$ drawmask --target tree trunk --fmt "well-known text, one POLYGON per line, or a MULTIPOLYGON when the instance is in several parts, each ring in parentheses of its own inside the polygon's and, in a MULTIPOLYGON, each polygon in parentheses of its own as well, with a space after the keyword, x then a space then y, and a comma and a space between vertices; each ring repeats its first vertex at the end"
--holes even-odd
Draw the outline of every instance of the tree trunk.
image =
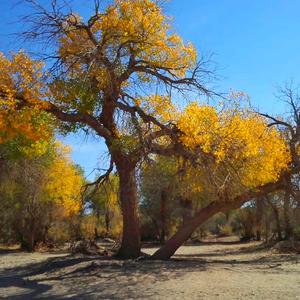
POLYGON ((277 238, 279 241, 282 240, 282 236, 281 229, 280 219, 279 212, 277 206, 273 203, 272 202, 269 198, 268 195, 266 198, 269 205, 270 205, 274 215, 275 219, 277 235, 277 238))
POLYGON ((29 223, 27 229, 26 227, 22 228, 22 231, 21 236, 22 234, 21 243, 21 249, 25 250, 29 252, 34 252, 36 243, 36 235, 34 222, 36 222, 33 220, 29 220, 28 223, 29 223))
POLYGON ((236 203, 212 202, 206 207, 198 211, 195 216, 190 219, 185 221, 185 223, 170 240, 167 241, 165 245, 155 252, 152 256, 153 259, 168 260, 184 242, 188 240, 191 235, 198 227, 215 214, 222 211, 224 212, 230 210, 228 209, 233 209, 240 206, 240 202, 236 203))
POLYGON ((190 220, 192 216, 193 205, 191 200, 187 198, 183 197, 180 197, 180 203, 182 211, 182 221, 184 225, 188 220, 190 220))
POLYGON ((236 197, 233 201, 229 202, 224 202, 218 201, 212 202, 207 206, 196 213, 194 217, 187 221, 185 225, 180 228, 171 239, 167 241, 165 245, 156 251, 152 256, 153 259, 158 259, 165 260, 170 258, 176 251, 191 235, 197 228, 199 226, 211 217, 217 213, 222 212, 227 212, 231 210, 239 208, 242 204, 252 199, 263 196, 267 194, 281 189, 285 187, 284 182, 280 181, 273 183, 269 183, 262 186, 254 191, 248 191, 243 194, 236 197))
POLYGON ((140 232, 138 210, 138 206, 137 191, 135 173, 135 165, 123 161, 121 163, 115 161, 119 176, 120 182, 120 196, 121 206, 123 218, 123 232, 121 246, 117 255, 118 256, 125 259, 136 258, 140 256, 141 243, 140 240, 140 232))
POLYGON ((161 194, 160 205, 160 220, 161 224, 160 237, 160 243, 164 243, 165 242, 166 232, 166 214, 167 206, 166 208, 167 202, 167 191, 163 190, 162 190, 161 194))
POLYGON ((261 240, 261 226, 263 213, 264 205, 263 200, 262 198, 258 198, 257 200, 256 198, 256 240, 259 241, 261 240))
POLYGON ((286 191, 285 193, 284 200, 284 213, 285 231, 285 239, 288 240, 292 237, 292 229, 290 217, 290 191, 286 191))
POLYGON ((105 223, 106 237, 110 236, 109 235, 110 229, 110 219, 109 212, 110 211, 106 210, 105 215, 105 223))

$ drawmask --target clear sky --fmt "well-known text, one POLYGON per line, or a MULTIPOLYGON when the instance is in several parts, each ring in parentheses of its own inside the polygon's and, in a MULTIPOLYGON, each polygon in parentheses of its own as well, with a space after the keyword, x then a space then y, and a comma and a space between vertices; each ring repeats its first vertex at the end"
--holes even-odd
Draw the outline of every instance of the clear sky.
MULTIPOLYGON (((252 103, 262 110, 274 113, 281 113, 284 108, 275 99, 276 86, 281 85, 286 81, 292 79, 300 84, 300 0, 175 0, 171 0, 166 5, 165 10, 167 14, 173 17, 173 26, 184 39, 192 42, 196 47, 199 53, 214 53, 214 59, 218 67, 218 73, 222 78, 217 84, 220 90, 226 91, 230 89, 243 91, 250 95, 252 103)), ((22 27, 17 18, 27 9, 22 5, 14 6, 19 0, 0 0, 0 50, 6 53, 10 50, 16 50, 23 46, 18 39, 7 34, 20 31, 22 27)), ((70 136, 70 137, 62 139, 73 146, 73 159, 85 168, 87 176, 97 165, 101 168, 103 163, 104 144, 91 138, 70 136)), ((74 3, 82 15, 87 15, 90 0, 73 0, 74 3)), ((41 3, 47 3, 51 0, 41 0, 41 3)))

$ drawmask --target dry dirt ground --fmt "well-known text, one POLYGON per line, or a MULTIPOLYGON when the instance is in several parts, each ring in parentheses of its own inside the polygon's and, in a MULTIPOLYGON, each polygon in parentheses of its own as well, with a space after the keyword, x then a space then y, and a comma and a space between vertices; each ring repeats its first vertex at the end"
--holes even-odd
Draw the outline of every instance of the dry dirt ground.
MULTIPOLYGON (((290 255, 274 254, 269 250, 263 249, 256 243, 212 243, 184 246, 179 249, 173 259, 167 262, 155 261, 123 261, 107 258, 39 253, 30 254, 14 251, 0 251, 0 299, 11 299, 155 299, 300 299, 300 256, 289 254, 290 255)), ((149 248, 143 250, 150 254, 156 249, 149 248)))

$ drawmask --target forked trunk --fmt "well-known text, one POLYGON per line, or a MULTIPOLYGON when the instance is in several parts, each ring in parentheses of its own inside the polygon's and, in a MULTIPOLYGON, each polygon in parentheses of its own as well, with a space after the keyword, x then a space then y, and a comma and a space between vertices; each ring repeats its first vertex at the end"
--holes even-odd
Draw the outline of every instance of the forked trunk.
POLYGON ((137 191, 135 173, 135 168, 132 164, 124 163, 116 164, 120 180, 120 196, 121 206, 123 218, 123 230, 122 241, 121 246, 117 255, 120 257, 125 259, 136 258, 140 256, 141 245, 140 238, 139 218, 138 213, 138 206, 137 191))

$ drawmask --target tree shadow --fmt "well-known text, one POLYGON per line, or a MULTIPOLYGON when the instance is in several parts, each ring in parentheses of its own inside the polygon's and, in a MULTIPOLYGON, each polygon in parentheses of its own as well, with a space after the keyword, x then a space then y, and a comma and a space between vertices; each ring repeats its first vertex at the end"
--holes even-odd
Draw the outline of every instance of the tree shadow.
POLYGON ((16 300, 23 299, 60 299, 67 296, 70 299, 92 299, 90 298, 106 299, 140 298, 142 294, 137 294, 135 288, 138 282, 142 284, 148 281, 148 285, 143 286, 143 294, 146 297, 155 296, 154 292, 151 286, 157 282, 161 282, 182 276, 190 272, 206 271, 206 264, 202 259, 190 260, 186 260, 175 258, 168 261, 153 261, 147 260, 133 261, 125 261, 107 257, 80 257, 69 256, 60 258, 51 258, 44 262, 40 263, 36 263, 23 267, 10 268, 0 272, 0 297, 2 289, 8 288, 23 289, 22 294, 9 295, 8 299, 16 300), (66 289, 58 296, 51 292, 59 287, 63 286, 66 289))
POLYGON ((259 253, 267 250, 271 250, 269 246, 263 243, 256 245, 249 245, 249 243, 245 242, 207 242, 197 245, 188 245, 191 247, 193 246, 198 248, 199 249, 198 247, 205 246, 205 248, 209 248, 210 246, 223 245, 229 246, 230 245, 235 245, 242 246, 239 248, 233 248, 235 249, 227 248, 229 249, 224 248, 219 250, 219 249, 212 251, 208 249, 209 251, 198 253, 199 252, 192 254, 194 253, 186 254, 175 254, 175 257, 179 257, 183 258, 188 257, 197 257, 201 258, 212 257, 222 257, 225 255, 247 255, 253 253, 259 253))
POLYGON ((272 267, 275 265, 280 265, 286 262, 292 263, 296 263, 296 264, 300 262, 300 256, 296 254, 283 254, 273 253, 269 252, 270 246, 263 243, 262 244, 243 247, 236 249, 226 249, 218 250, 211 252, 192 253, 186 254, 175 254, 175 257, 185 260, 189 260, 194 261, 198 259, 202 259, 206 264, 220 264, 236 266, 241 265, 248 265, 254 267, 258 265, 266 265, 266 268, 272 267), (258 254, 252 256, 248 254, 258 254), (242 258, 245 255, 246 259, 242 258))
MULTIPOLYGON (((0 271, 0 298, 2 297, 1 289, 10 288, 20 288, 26 290, 26 294, 15 295, 11 295, 6 297, 8 299, 33 299, 46 292, 51 289, 51 285, 42 283, 37 280, 29 280, 28 277, 49 272, 53 272, 56 270, 61 270, 67 267, 81 263, 81 262, 90 261, 94 259, 93 257, 75 257, 67 256, 65 260, 63 259, 66 257, 58 258, 56 257, 52 258, 48 258, 45 262, 33 263, 25 266, 10 268, 6 268, 0 271)), ((14 252, 8 252, 5 254, 12 253, 16 253, 14 252)), ((51 296, 51 300, 56 298, 51 296)))
MULTIPOLYGON (((274 272, 280 271, 278 267, 285 262, 297 263, 300 257, 296 255, 273 255, 259 250, 266 250, 265 245, 249 245, 245 247, 245 243, 238 243, 243 247, 235 249, 207 249, 205 253, 199 253, 199 248, 197 253, 177 254, 171 259, 167 261, 143 260, 120 260, 113 257, 101 256, 76 256, 70 255, 62 257, 52 257, 43 262, 35 263, 26 266, 10 268, 0 271, 0 299, 4 289, 10 288, 13 294, 6 298, 14 300, 25 299, 61 299, 65 297, 72 299, 128 299, 155 297, 155 289, 153 285, 164 281, 181 278, 190 272, 205 272, 209 267, 218 266, 225 269, 247 265, 251 268, 274 272), (255 255, 241 256, 250 253, 255 255)), ((205 242, 205 247, 211 244, 205 242)))

